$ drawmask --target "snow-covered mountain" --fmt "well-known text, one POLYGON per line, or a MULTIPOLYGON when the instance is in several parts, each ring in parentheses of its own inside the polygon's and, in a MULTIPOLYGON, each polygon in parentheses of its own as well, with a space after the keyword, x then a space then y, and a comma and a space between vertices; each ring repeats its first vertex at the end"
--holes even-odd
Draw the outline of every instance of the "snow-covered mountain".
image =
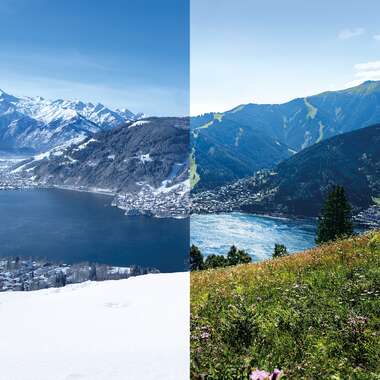
POLYGON ((77 140, 92 136, 95 133, 115 127, 128 121, 132 121, 142 117, 142 114, 134 114, 127 109, 117 109, 113 110, 101 104, 85 103, 81 101, 76 101, 59 99, 54 101, 45 99, 41 97, 17 97, 0 90, 0 151, 20 153, 32 153, 44 151, 65 143, 73 139, 77 140))
POLYGON ((56 147, 22 162, 15 166, 12 173, 21 174, 42 186, 55 186, 78 190, 107 192, 115 195, 114 205, 124 209, 127 214, 146 214, 164 217, 170 216, 177 217, 187 216, 189 209, 189 180, 188 168, 189 146, 189 119, 174 117, 152 117, 127 123, 115 128, 98 133, 81 141, 56 147))

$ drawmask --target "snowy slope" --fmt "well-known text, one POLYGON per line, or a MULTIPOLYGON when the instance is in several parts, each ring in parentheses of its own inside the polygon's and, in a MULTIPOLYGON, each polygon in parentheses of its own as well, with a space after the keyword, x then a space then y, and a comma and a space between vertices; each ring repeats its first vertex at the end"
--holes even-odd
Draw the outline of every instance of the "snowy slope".
POLYGON ((182 380, 189 379, 189 273, 174 273, 139 276, 125 280, 100 282, 88 282, 56 289, 52 289, 30 292, 12 292, 0 294, 0 311, 2 328, 0 343, 0 380, 138 380, 143 379, 182 380))
POLYGON ((130 215, 140 214, 153 215, 161 217, 183 217, 188 215, 189 209, 189 181, 188 168, 189 146, 189 119, 174 117, 151 117, 141 120, 127 123, 121 126, 97 134, 72 144, 56 147, 49 151, 38 155, 19 164, 19 166, 12 171, 33 179, 36 184, 44 186, 56 186, 69 189, 91 191, 106 191, 112 194, 117 194, 113 204, 123 209, 130 215))
POLYGON ((0 150, 8 150, 41 151, 46 150, 66 142, 71 139, 80 137, 85 138, 97 132, 115 127, 128 121, 132 121, 140 118, 141 114, 136 115, 126 109, 117 109, 113 110, 101 104, 85 103, 81 101, 64 100, 60 99, 52 101, 39 97, 17 97, 0 90, 0 150))

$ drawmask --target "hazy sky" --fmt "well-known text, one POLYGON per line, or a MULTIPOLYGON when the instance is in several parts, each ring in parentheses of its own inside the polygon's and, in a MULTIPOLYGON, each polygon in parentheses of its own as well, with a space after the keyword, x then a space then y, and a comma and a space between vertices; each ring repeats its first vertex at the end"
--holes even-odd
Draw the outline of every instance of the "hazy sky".
POLYGON ((181 115, 188 114, 189 58, 189 9, 187 0, 110 0, 104 1, 82 0, 0 0, 0 88, 12 94, 21 95, 41 96, 54 99, 61 98, 78 99, 95 102, 101 102, 109 106, 126 107, 135 112, 141 111, 151 115, 181 115))
POLYGON ((206 0, 191 0, 191 66, 191 114, 197 114, 212 111, 223 111, 244 103, 254 102, 261 103, 277 103, 327 90, 339 89, 354 85, 368 79, 380 79, 380 0, 321 0, 317 1, 293 0, 206 0))

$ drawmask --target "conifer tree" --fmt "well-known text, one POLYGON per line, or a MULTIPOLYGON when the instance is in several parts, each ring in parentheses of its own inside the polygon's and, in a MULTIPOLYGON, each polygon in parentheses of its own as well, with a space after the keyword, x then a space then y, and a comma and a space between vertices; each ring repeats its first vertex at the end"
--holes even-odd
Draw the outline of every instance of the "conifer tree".
POLYGON ((285 245, 276 243, 275 246, 274 251, 272 255, 273 258, 281 257, 289 255, 288 254, 287 249, 285 245))
POLYGON ((189 257, 190 265, 190 269, 191 271, 200 270, 204 269, 204 263, 203 256, 201 252, 197 246, 193 245, 192 245, 190 249, 190 259, 189 257))
POLYGON ((319 244, 337 239, 344 236, 348 236, 353 234, 353 227, 351 217, 351 207, 346 197, 344 188, 341 186, 334 186, 327 196, 318 222, 317 235, 315 240, 317 244, 319 244))

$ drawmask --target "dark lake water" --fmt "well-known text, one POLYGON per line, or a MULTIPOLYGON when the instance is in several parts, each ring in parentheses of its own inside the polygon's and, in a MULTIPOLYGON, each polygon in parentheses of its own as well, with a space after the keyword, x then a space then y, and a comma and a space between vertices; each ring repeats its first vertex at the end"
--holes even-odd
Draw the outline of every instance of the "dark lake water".
POLYGON ((123 266, 138 265, 158 268, 161 272, 185 271, 189 245, 189 219, 160 219, 140 216, 132 217, 125 216, 122 210, 110 206, 112 197, 96 194, 55 189, 34 189, 18 191, 0 191, 0 256, 27 256, 42 257, 67 263, 87 261, 123 266))

